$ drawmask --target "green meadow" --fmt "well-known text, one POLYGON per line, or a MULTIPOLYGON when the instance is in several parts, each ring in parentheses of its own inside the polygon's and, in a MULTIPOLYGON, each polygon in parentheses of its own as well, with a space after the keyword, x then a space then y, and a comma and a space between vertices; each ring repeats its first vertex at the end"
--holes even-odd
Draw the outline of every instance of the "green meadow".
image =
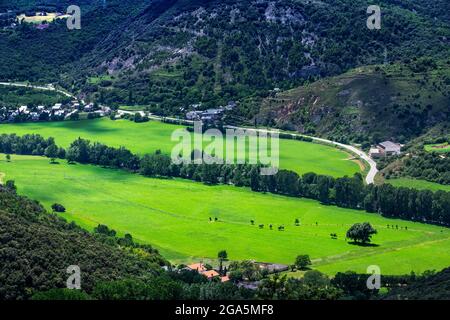
POLYGON ((330 274, 340 271, 353 270, 364 273, 369 265, 379 265, 383 274, 399 274, 444 268, 450 263, 450 229, 406 221, 388 219, 375 214, 323 205, 316 201, 252 192, 247 189, 230 186, 207 186, 200 183, 182 180, 151 179, 119 170, 106 169, 89 165, 69 165, 64 161, 52 165, 47 158, 13 155, 11 162, 5 162, 5 155, 0 155, 0 170, 4 175, 3 179, 14 179, 18 188, 18 192, 40 201, 48 208, 54 203, 62 203, 67 209, 64 217, 90 230, 99 224, 105 224, 122 234, 129 233, 139 242, 152 244, 174 263, 195 261, 216 257, 219 250, 226 249, 231 260, 253 259, 258 261, 291 264, 298 254, 309 254, 313 260, 313 267, 330 274), (379 231, 372 241, 377 246, 363 247, 350 244, 345 240, 345 233, 353 223, 369 221, 379 231), (329 233, 337 233, 338 239, 332 240, 329 233), (294 220, 300 218, 301 226, 294 226, 294 220), (285 225, 285 231, 277 231, 279 225, 285 225), (210 218, 218 218, 218 222, 210 222, 210 218), (399 229, 390 227, 386 225, 397 225, 399 229), (250 220, 255 220, 255 226, 251 225, 250 220), (268 229, 270 224, 274 226, 273 230, 268 229), (265 228, 259 229, 261 223, 265 228))
POLYGON ((440 144, 434 144, 426 145, 424 146, 425 150, 431 152, 446 153, 450 152, 450 144, 448 143, 444 143, 440 144))
POLYGON ((385 183, 388 183, 393 185, 397 187, 403 187, 416 189, 421 190, 427 190, 436 191, 441 190, 445 191, 450 192, 450 185, 444 185, 424 180, 421 180, 409 178, 398 178, 394 179, 386 180, 385 183))
MULTIPOLYGON (((172 148, 179 142, 170 140, 174 130, 186 127, 154 121, 139 124, 126 120, 118 120, 114 121, 104 118, 93 120, 36 123, 6 124, 0 125, 0 133, 14 133, 21 135, 34 133, 47 137, 54 137, 57 144, 63 147, 67 147, 79 137, 103 143, 109 146, 118 147, 123 146, 138 154, 152 153, 158 149, 170 155, 172 148)), ((281 139, 279 149, 280 168, 289 169, 301 173, 312 172, 339 177, 350 175, 360 171, 359 164, 349 159, 351 155, 334 147, 313 143, 291 140, 285 140, 281 139)))

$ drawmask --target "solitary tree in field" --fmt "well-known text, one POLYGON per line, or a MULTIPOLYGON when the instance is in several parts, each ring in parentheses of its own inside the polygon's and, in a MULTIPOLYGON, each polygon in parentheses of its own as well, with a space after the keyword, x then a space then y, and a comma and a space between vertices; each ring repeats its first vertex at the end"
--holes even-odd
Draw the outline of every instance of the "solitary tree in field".
POLYGON ((11 155, 10 154, 6 154, 6 161, 9 162, 11 161, 11 155))
POLYGON ((296 219, 295 220, 295 225, 298 226, 300 225, 300 222, 298 218, 296 219))
POLYGON ((13 180, 10 180, 6 181, 5 187, 9 190, 13 192, 16 192, 17 189, 15 185, 15 181, 13 180))
POLYGON ((219 268, 219 273, 222 273, 223 267, 223 262, 227 260, 228 256, 228 255, 226 251, 227 250, 223 250, 218 252, 219 268))
POLYGON ((351 239, 356 242, 360 242, 363 244, 370 243, 372 235, 377 234, 377 230, 376 230, 367 222, 363 223, 357 223, 352 226, 347 232, 346 237, 351 239))
POLYGON ((54 212, 63 213, 67 210, 65 208, 63 205, 55 203, 51 207, 54 212))
POLYGON ((306 269, 310 264, 311 266, 311 261, 309 255, 300 255, 296 257, 295 264, 298 269, 302 270, 306 269))
POLYGON ((58 155, 58 149, 56 145, 54 144, 50 144, 45 150, 45 156, 51 159, 51 163, 55 163, 55 160, 58 155))
POLYGON ((76 160, 77 155, 76 148, 69 148, 66 154, 66 157, 68 164, 73 164, 76 160))

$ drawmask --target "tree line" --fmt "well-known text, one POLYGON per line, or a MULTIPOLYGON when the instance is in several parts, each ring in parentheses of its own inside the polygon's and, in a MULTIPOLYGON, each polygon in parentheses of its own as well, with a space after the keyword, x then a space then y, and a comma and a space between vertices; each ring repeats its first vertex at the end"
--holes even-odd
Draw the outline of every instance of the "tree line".
POLYGON ((270 176, 260 175, 261 166, 244 164, 240 165, 216 164, 189 164, 173 165, 169 156, 157 152, 152 155, 145 155, 141 162, 140 173, 146 176, 157 177, 178 177, 202 182, 208 184, 230 184, 243 187, 250 187, 252 191, 274 193, 288 196, 315 199, 326 205, 335 205, 339 207, 362 210, 372 213, 377 213, 387 217, 444 225, 450 225, 450 192, 441 191, 419 190, 385 184, 379 186, 373 185, 365 185, 362 175, 358 173, 351 177, 336 178, 329 176, 307 173, 301 176, 295 172, 288 170, 280 170, 277 174, 270 176))
MULTIPOLYGON (((103 144, 79 138, 71 144, 67 151, 56 146, 53 138, 45 139, 37 135, 27 135, 20 137, 13 135, 0 135, 0 152, 7 153, 45 155, 50 158, 66 158, 69 163, 77 162, 85 164, 92 164, 115 168, 125 169, 150 177, 181 178, 197 181, 212 185, 217 184, 227 184, 243 187, 248 187, 257 192, 268 192, 287 196, 308 198, 317 200, 326 205, 335 205, 339 207, 362 210, 372 213, 377 213, 387 217, 444 225, 450 225, 450 193, 443 191, 418 190, 384 184, 379 186, 373 185, 365 185, 361 174, 357 173, 352 177, 335 178, 330 176, 308 173, 301 175, 289 170, 279 170, 276 175, 266 176, 259 174, 262 166, 245 164, 194 164, 190 163, 174 164, 169 156, 158 151, 140 157, 123 147, 117 148, 109 147, 103 144)), ((195 157, 195 149, 191 157, 195 157)))

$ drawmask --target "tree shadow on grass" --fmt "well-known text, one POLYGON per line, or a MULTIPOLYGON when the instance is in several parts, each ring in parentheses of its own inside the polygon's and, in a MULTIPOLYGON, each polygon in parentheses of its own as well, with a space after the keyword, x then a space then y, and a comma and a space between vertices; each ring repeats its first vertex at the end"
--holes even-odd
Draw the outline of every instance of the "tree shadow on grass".
POLYGON ((351 242, 347 242, 348 244, 362 247, 379 247, 379 245, 378 244, 368 243, 364 243, 352 241, 351 242))

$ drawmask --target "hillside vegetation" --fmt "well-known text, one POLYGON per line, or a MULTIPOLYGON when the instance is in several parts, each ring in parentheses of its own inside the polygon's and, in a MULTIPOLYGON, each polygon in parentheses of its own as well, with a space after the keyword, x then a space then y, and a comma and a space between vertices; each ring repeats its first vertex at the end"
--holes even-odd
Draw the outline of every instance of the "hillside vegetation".
POLYGON ((68 97, 56 92, 39 90, 22 87, 17 87, 1 86, 0 84, 0 108, 4 106, 9 107, 18 107, 24 105, 31 107, 32 106, 44 105, 47 106, 52 105, 56 103, 62 103, 70 101, 68 97))
POLYGON ((408 60, 403 64, 382 65, 358 68, 339 76, 325 79, 265 98, 257 118, 260 123, 317 135, 340 141, 352 141, 362 143, 367 147, 371 143, 378 143, 383 140, 390 139, 402 142, 425 133, 430 129, 438 125, 448 128, 450 121, 450 61, 436 63, 429 59, 408 60))
POLYGON ((392 290, 384 299, 393 300, 439 300, 443 299, 448 300, 450 296, 450 268, 447 268, 442 271, 436 274, 426 277, 415 282, 405 287, 392 290))
POLYGON ((82 271, 82 284, 85 291, 90 291, 96 282, 116 280, 129 277, 147 277, 158 274, 160 270, 160 266, 168 263, 148 245, 145 250, 140 250, 121 248, 111 239, 93 235, 71 223, 69 223, 55 215, 47 213, 43 207, 35 201, 16 195, 14 191, 0 185, 0 241, 1 245, 0 254, 0 300, 27 299, 36 291, 57 288, 65 288, 68 276, 66 269, 71 265, 79 265, 82 271))
POLYGON ((402 155, 379 160, 379 167, 381 171, 377 178, 381 183, 383 179, 394 179, 393 184, 400 184, 407 181, 412 181, 412 185, 422 188, 427 186, 431 189, 438 189, 445 190, 450 187, 450 160, 448 150, 448 144, 450 141, 449 129, 444 123, 433 128, 421 136, 409 142, 404 146, 402 155), (421 180, 411 180, 411 178, 421 180))
MULTIPOLYGON (((205 107, 253 96, 264 96, 273 88, 289 89, 308 80, 341 73, 358 66, 384 62, 386 47, 389 61, 397 61, 405 58, 422 56, 445 57, 448 49, 448 4, 438 0, 430 4, 416 0, 408 1, 384 0, 379 3, 383 9, 383 29, 372 32, 366 28, 367 8, 373 2, 362 0, 353 1, 341 0, 318 1, 296 0, 225 1, 187 0, 124 1, 108 0, 105 7, 101 2, 80 3, 84 11, 82 30, 68 32, 64 21, 55 21, 48 30, 40 31, 25 24, 16 29, 5 31, 0 38, 0 49, 8 54, 0 56, 0 72, 2 79, 23 79, 34 81, 58 82, 68 89, 73 89, 90 98, 107 103, 147 104, 160 113, 179 113, 179 107, 203 101, 205 107), (25 58, 24 54, 29 47, 33 47, 33 55, 25 58), (106 80, 91 82, 97 78, 106 80)), ((19 7, 9 0, 11 7, 19 7)))

